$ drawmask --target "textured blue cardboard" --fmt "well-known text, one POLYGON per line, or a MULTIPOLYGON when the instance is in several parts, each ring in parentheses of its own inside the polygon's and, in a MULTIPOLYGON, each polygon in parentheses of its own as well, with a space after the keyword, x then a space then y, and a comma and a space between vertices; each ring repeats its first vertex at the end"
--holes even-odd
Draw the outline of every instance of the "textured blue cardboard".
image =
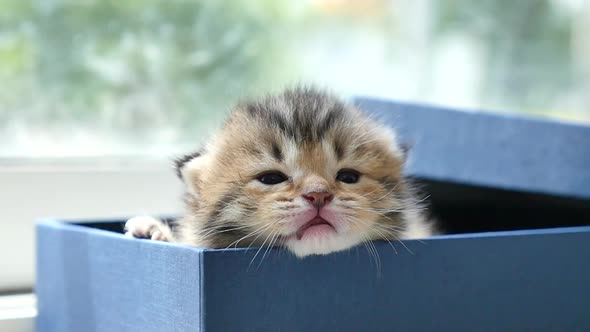
MULTIPOLYGON (((580 227, 442 236, 420 241, 405 241, 404 245, 375 242, 380 264, 362 247, 331 255, 310 257, 300 260, 282 250, 259 251, 255 249, 208 250, 127 238, 119 234, 86 226, 48 220, 38 223, 38 331, 379 331, 590 331, 590 226, 580 227)), ((119 227, 122 223, 104 225, 119 227)))
MULTIPOLYGON (((37 331, 190 331, 201 331, 201 265, 202 256, 200 250, 176 246, 161 242, 139 241, 126 239, 121 234, 65 223, 47 221, 37 224, 37 281, 36 290, 38 305, 37 331)), ((122 225, 116 222, 114 226, 122 225)))
POLYGON ((405 173, 417 177, 497 188, 579 198, 590 199, 590 126, 563 123, 535 118, 529 118, 489 113, 460 111, 447 108, 411 104, 364 98, 358 98, 355 103, 362 109, 369 112, 398 130, 401 140, 411 145, 410 159, 405 173))
POLYGON ((377 258, 362 246, 336 254, 298 259, 283 249, 247 249, 209 250, 159 242, 126 238, 121 234, 123 221, 78 223, 44 219, 37 224, 37 261, 38 331, 384 331, 590 331, 590 127, 490 114, 472 113, 359 98, 360 106, 398 129, 402 140, 413 145, 406 170, 427 193, 433 210, 446 230, 456 234, 402 242, 374 242, 377 258))

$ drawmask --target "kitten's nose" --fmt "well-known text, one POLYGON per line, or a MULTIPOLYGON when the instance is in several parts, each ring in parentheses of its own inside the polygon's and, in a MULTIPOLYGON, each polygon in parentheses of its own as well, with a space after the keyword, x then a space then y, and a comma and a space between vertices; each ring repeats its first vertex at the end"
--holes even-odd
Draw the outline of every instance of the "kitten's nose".
POLYGON ((318 207, 322 207, 328 203, 333 199, 333 195, 327 192, 310 192, 302 195, 306 200, 315 205, 318 207))

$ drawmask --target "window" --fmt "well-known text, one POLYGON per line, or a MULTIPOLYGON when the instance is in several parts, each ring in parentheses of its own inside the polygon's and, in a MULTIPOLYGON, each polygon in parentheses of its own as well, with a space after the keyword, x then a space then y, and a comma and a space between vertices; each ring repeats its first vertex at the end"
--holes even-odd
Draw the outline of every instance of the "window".
POLYGON ((494 1, 328 0, 288 1, 259 0, 207 1, 8 0, 0 2, 0 200, 3 217, 0 221, 0 293, 31 289, 33 285, 34 239, 33 220, 39 217, 98 218, 124 217, 140 213, 171 214, 179 211, 180 186, 169 166, 171 156, 195 149, 212 128, 220 123, 231 105, 242 97, 273 91, 285 85, 309 81, 347 96, 364 95, 479 110, 515 112, 590 123, 590 2, 574 0, 526 0, 508 3, 494 1))
POLYGON ((243 96, 254 95, 296 82, 314 82, 346 95, 362 94, 475 109, 531 113, 588 122, 590 118, 587 108, 590 67, 588 3, 574 0, 520 1, 509 6, 493 1, 453 1, 315 0, 279 3, 271 0, 221 2, 217 1, 161 1, 39 0, 28 2, 11 0, 0 3, 0 78, 5 86, 0 91, 0 156, 8 158, 113 157, 145 156, 158 158, 194 147, 221 120, 231 104, 243 96))

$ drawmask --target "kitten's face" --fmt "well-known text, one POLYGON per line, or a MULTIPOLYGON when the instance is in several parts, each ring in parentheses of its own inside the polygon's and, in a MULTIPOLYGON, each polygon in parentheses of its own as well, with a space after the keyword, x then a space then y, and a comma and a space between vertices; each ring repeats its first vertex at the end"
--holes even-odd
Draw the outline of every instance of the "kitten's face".
POLYGON ((285 246, 297 255, 324 254, 345 249, 369 240, 395 238, 403 226, 399 213, 402 203, 403 184, 401 178, 402 155, 391 132, 370 121, 361 113, 345 106, 336 100, 321 94, 299 91, 266 100, 262 103, 246 105, 234 112, 222 130, 201 155, 182 165, 182 174, 194 199, 188 200, 197 224, 196 230, 206 245, 218 248, 233 246, 285 246))

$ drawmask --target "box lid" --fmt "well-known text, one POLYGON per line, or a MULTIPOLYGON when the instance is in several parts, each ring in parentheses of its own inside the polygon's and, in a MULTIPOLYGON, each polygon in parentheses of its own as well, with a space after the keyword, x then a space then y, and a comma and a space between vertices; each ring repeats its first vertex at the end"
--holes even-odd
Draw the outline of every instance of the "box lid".
POLYGON ((355 100, 357 105, 396 129, 403 142, 412 146, 405 172, 411 176, 436 180, 504 189, 585 199, 590 199, 590 127, 536 118, 530 118, 510 115, 458 110, 440 107, 395 102, 362 97, 355 100))

